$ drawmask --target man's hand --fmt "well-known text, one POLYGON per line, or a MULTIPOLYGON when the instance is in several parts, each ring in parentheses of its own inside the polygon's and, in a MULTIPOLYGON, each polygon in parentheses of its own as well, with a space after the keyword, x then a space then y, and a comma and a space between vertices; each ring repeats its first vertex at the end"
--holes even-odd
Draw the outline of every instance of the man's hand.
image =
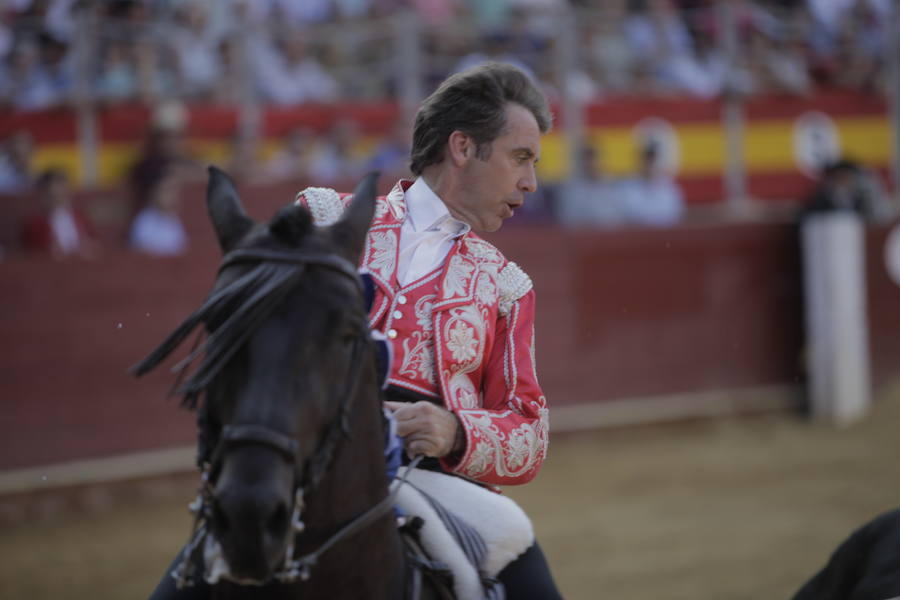
POLYGON ((397 434, 404 438, 406 451, 411 457, 420 454, 432 457, 443 457, 455 452, 460 452, 464 449, 465 441, 461 426, 456 416, 447 410, 427 401, 411 403, 385 401, 384 405, 392 411, 397 423, 397 434))

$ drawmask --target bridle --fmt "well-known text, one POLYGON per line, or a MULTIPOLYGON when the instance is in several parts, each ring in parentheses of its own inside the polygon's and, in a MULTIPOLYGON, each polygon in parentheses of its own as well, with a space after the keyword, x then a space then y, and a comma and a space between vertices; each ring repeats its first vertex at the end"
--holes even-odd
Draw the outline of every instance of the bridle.
MULTIPOLYGON (((341 528, 315 550, 299 557, 295 556, 296 538, 306 530, 302 515, 305 504, 304 499, 314 492, 329 467, 341 439, 349 436, 349 418, 352 400, 356 395, 360 377, 348 374, 337 397, 339 408, 313 454, 305 461, 300 477, 295 477, 294 504, 289 526, 289 541, 283 563, 273 576, 283 584, 309 580, 311 569, 325 552, 341 540, 363 529, 391 510, 396 490, 341 528)), ((201 457, 201 481, 197 499, 190 505, 195 517, 191 537, 182 554, 182 558, 172 574, 179 589, 193 584, 194 563, 210 532, 209 524, 215 502, 213 490, 214 476, 218 471, 228 449, 237 445, 253 444, 272 449, 297 467, 298 441, 283 433, 263 424, 224 425, 219 432, 209 431, 210 425, 201 421, 201 437, 206 436, 215 442, 210 452, 201 457)), ((324 267, 349 278, 363 294, 363 285, 356 269, 349 261, 337 256, 319 253, 289 252, 267 249, 238 249, 225 254, 218 273, 229 267, 246 262, 275 262, 296 265, 302 272, 308 266, 324 267)), ((364 349, 369 342, 364 336, 354 337, 350 363, 351 369, 358 364, 364 349)))

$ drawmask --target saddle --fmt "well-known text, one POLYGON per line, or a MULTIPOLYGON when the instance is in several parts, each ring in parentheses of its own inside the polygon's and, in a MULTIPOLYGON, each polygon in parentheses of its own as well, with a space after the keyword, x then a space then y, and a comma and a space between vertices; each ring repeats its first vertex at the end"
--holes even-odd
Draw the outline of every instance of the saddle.
POLYGON ((433 471, 401 468, 391 488, 396 491, 395 505, 404 516, 402 520, 415 525, 406 527, 406 536, 413 534, 414 542, 427 557, 412 558, 430 564, 439 579, 443 576, 451 577, 454 596, 457 600, 499 600, 504 598, 503 586, 495 578, 504 568, 534 543, 533 527, 527 516, 513 500, 461 478, 433 471), (405 484, 398 483, 405 476, 405 484))

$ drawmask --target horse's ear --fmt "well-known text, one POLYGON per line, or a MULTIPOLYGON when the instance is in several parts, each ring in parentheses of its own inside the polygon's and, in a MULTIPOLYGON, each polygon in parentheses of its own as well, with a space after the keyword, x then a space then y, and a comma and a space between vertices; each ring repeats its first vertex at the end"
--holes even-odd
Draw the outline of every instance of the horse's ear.
POLYGON ((245 213, 232 181, 225 172, 214 166, 210 166, 207 193, 207 208, 221 248, 225 252, 229 251, 249 230, 254 223, 245 213))
POLYGON ((357 265, 364 249, 366 236, 374 215, 376 198, 376 184, 378 177, 378 172, 372 172, 363 177, 354 192, 352 200, 341 219, 331 227, 331 235, 341 249, 347 259, 357 265))

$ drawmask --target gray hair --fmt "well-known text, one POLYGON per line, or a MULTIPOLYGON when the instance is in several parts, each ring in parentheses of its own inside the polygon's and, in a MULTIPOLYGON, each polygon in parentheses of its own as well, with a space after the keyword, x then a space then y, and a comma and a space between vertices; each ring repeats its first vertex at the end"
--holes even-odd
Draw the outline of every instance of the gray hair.
POLYGON ((477 158, 484 159, 490 156, 492 142, 502 134, 506 126, 506 108, 509 103, 519 104, 534 115, 541 133, 547 133, 552 125, 552 118, 546 98, 529 76, 515 66, 503 63, 490 62, 450 76, 422 104, 415 117, 410 169, 413 174, 420 175, 426 167, 443 161, 446 142, 454 131, 461 131, 475 140, 477 158))

